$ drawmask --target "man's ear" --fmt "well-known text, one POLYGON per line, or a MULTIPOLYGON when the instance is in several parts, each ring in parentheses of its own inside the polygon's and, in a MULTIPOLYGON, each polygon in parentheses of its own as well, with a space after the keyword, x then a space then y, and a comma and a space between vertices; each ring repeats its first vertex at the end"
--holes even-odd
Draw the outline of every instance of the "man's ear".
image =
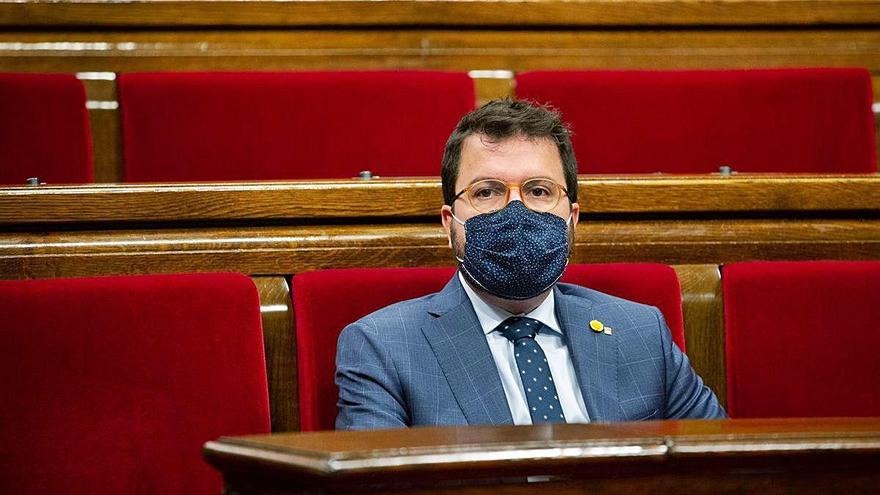
POLYGON ((577 203, 572 203, 571 208, 571 217, 572 227, 573 231, 576 227, 579 219, 579 204, 577 203))
POLYGON ((448 247, 452 248, 452 242, 451 223, 454 222, 452 210, 449 205, 442 205, 440 212, 441 218, 441 222, 447 235, 448 247))

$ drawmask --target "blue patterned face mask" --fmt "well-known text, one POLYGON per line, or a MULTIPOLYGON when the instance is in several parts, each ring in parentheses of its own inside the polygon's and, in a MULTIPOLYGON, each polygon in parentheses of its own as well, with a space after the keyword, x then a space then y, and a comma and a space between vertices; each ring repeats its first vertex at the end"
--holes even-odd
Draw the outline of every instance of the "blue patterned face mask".
POLYGON ((494 295, 506 299, 522 300, 535 297, 553 286, 561 276, 568 263, 569 249, 568 222, 553 213, 531 211, 521 201, 515 200, 499 211, 475 216, 465 222, 455 219, 464 226, 466 235, 464 259, 458 259, 464 274, 479 287, 494 295))

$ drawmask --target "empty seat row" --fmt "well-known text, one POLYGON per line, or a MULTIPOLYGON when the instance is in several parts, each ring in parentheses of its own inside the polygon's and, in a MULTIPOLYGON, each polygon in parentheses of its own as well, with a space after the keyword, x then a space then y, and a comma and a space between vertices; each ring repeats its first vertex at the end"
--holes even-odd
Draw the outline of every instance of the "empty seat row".
MULTIPOLYGON (((347 71, 335 72, 123 73, 118 80, 126 182, 350 178, 365 170, 386 177, 438 175, 444 142, 460 117, 475 107, 475 85, 466 73, 421 71, 347 71)), ((777 69, 767 70, 663 71, 529 71, 516 75, 516 96, 558 107, 574 132, 573 142, 581 173, 710 173, 725 165, 738 172, 823 173, 872 173, 877 171, 870 73, 861 69, 777 69)), ((71 75, 0 74, 0 144, 7 152, 0 159, 0 183, 21 184, 30 176, 56 183, 91 181, 93 175, 91 143, 82 84, 71 75)))
MULTIPOLYGON (((269 432, 267 383, 258 294, 252 282, 241 274, 188 274, 0 282, 0 365, 4 379, 0 385, 0 486, 10 493, 183 493, 219 491, 222 480, 200 459, 201 444, 220 436, 269 432)), ((771 263, 753 262, 724 266, 723 281, 727 345, 728 409, 732 417, 789 416, 880 416, 880 361, 873 356, 880 339, 875 323, 880 319, 880 262, 821 262, 771 263)), ((301 421, 303 430, 332 428, 337 408, 333 376, 336 339, 344 325, 390 302, 435 292, 454 274, 451 268, 330 270, 296 275, 293 279, 293 300, 296 316, 301 421)), ((563 279, 659 307, 665 316, 676 343, 684 349, 679 282, 670 266, 650 264, 572 265, 563 279)))

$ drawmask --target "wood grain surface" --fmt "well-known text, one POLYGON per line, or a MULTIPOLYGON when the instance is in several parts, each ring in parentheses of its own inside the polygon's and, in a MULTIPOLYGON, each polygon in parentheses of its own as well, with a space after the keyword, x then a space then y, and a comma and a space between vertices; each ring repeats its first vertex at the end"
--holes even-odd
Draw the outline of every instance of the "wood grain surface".
POLYGON ((271 432, 295 431, 299 429, 297 366, 296 361, 296 343, 293 327, 293 315, 289 281, 284 277, 251 277, 259 291, 270 404, 271 432))
POLYGON ((817 25, 857 23, 861 24, 880 23, 880 2, 872 0, 839 0, 831 1, 809 0, 747 0, 734 2, 714 0, 634 0, 623 2, 608 0, 528 0, 513 2, 482 1, 458 2, 451 0, 389 0, 375 1, 353 0, 283 1, 178 0, 130 2, 118 0, 102 1, 58 1, 32 0, 23 2, 6 0, 0 3, 0 25, 18 27, 71 26, 139 27, 160 25, 183 26, 339 26, 362 25, 383 26, 394 25, 471 26, 546 25, 585 26, 632 25, 777 25, 796 24, 817 25))
POLYGON ((675 493, 732 493, 749 488, 766 493, 795 493, 797 489, 810 487, 810 493, 839 493, 842 487, 857 493, 870 493, 879 477, 876 468, 880 453, 880 418, 682 421, 609 424, 426 428, 364 432, 328 432, 219 439, 206 445, 205 457, 224 474, 232 489, 247 493, 297 493, 312 489, 327 493, 382 492, 403 493, 520 493, 654 493, 659 489, 673 489, 675 493), (543 484, 526 476, 549 476, 543 484))
MULTIPOLYGON (((437 218, 442 201, 439 177, 409 179, 231 183, 161 184, 125 185, 99 184, 79 186, 0 187, 0 225, 121 222, 159 222, 257 220, 302 220, 384 218, 395 220, 437 218)), ((861 212, 880 211, 880 175, 834 176, 768 175, 700 176, 651 175, 623 177, 581 176, 579 182, 579 202, 584 218, 606 215, 629 216, 655 214, 703 214, 795 212, 802 216, 832 213, 854 215, 861 212)))
POLYGON ((707 29, 696 26, 689 29, 609 30, 546 28, 542 29, 468 30, 436 29, 243 30, 0 31, 0 69, 16 71, 105 71, 118 72, 176 70, 329 70, 349 68, 397 69, 414 68, 455 70, 498 69, 508 70, 616 68, 623 69, 675 69, 825 66, 861 66, 877 75, 880 68, 880 30, 861 25, 844 29, 707 29))
MULTIPOLYGON (((190 229, 0 232, 0 278, 7 279, 110 275, 120 274, 231 271, 257 275, 293 274, 308 270, 349 267, 426 266, 444 266, 455 264, 440 223, 390 224, 316 226, 207 228, 190 229)), ((880 259, 880 219, 771 220, 689 220, 582 221, 579 225, 572 257, 574 263, 646 261, 674 264, 714 264, 747 260, 880 259)))
POLYGON ((674 265, 680 283, 682 292, 682 306, 687 353, 692 365, 707 386, 713 390, 721 403, 726 407, 727 397, 725 341, 721 273, 718 265, 674 265))

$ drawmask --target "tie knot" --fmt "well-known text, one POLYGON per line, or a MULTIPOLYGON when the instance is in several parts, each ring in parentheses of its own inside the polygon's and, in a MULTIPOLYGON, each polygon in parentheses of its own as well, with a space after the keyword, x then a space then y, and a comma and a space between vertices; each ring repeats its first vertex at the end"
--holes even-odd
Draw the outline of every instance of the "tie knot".
POLYGON ((534 319, 526 317, 510 317, 499 325, 498 330, 508 339, 512 342, 525 338, 534 338, 539 331, 542 323, 534 319))

